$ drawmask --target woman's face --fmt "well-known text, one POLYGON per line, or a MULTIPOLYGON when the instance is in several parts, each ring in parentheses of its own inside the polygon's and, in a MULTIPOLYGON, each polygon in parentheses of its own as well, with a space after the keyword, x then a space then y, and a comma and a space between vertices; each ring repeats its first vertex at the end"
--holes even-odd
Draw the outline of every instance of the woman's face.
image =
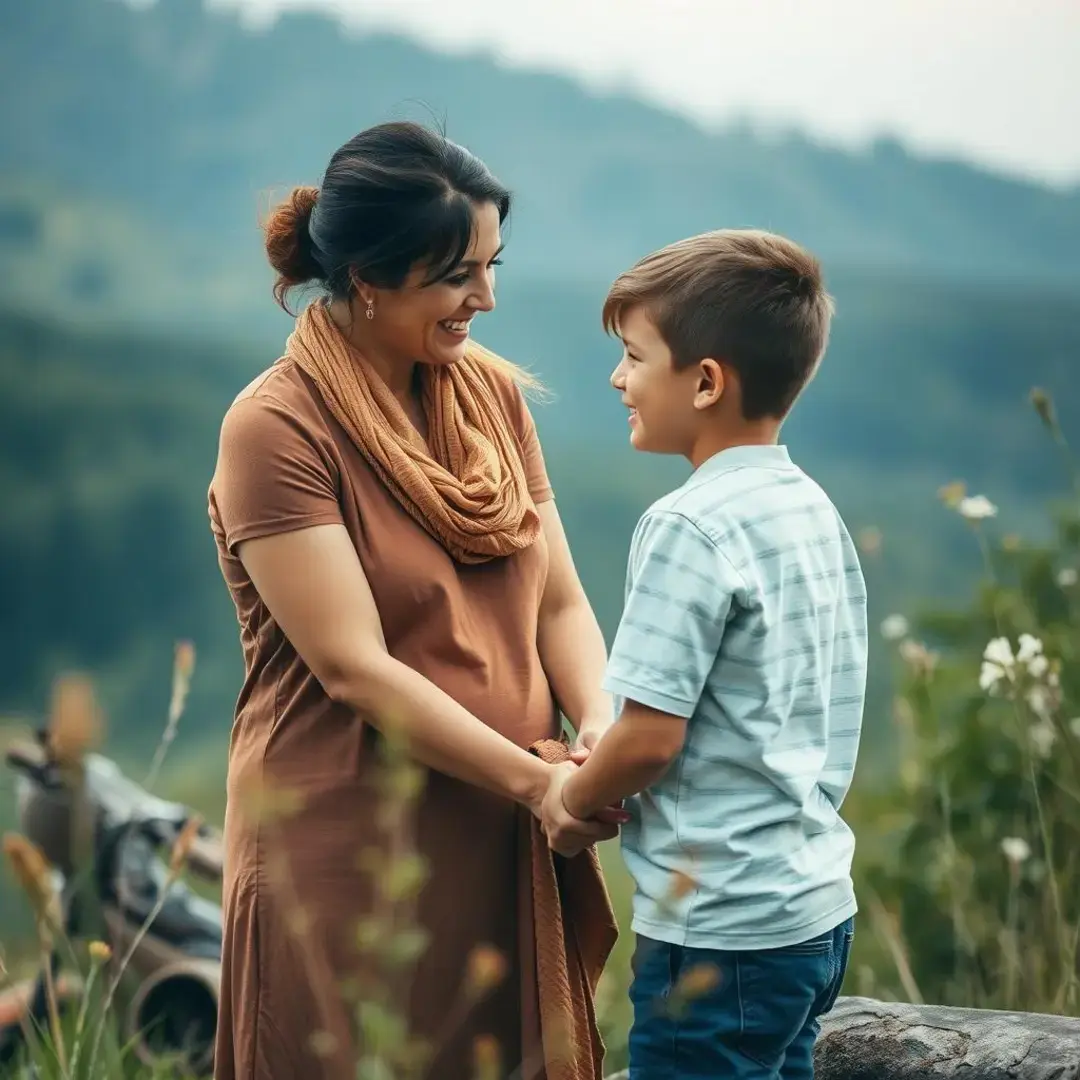
POLYGON ((400 288, 391 290, 362 290, 356 306, 360 332, 380 354, 399 361, 444 365, 454 364, 464 358, 472 321, 476 315, 494 309, 495 268, 502 246, 498 208, 490 203, 476 207, 473 240, 462 261, 447 277, 432 285, 423 286, 424 267, 415 267, 400 288), (373 318, 366 320, 366 295, 372 300, 373 318))

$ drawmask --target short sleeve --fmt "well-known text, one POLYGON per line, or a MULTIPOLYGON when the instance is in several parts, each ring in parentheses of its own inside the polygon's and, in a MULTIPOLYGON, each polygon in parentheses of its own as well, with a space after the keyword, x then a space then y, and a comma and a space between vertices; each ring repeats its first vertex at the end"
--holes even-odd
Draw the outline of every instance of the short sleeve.
POLYGON ((708 677, 714 665, 736 594, 742 590, 742 580, 715 543, 687 517, 668 510, 646 516, 640 525, 633 546, 624 611, 613 642, 603 686, 608 692, 675 716, 688 718, 694 713, 708 677))
POLYGON ((518 396, 520 404, 520 432, 524 469, 529 493, 536 504, 553 499, 554 494, 547 471, 543 453, 534 421, 523 396, 519 392, 518 396))
POLYGON ((554 495, 534 420, 520 385, 507 371, 489 365, 483 369, 502 405, 519 442, 528 491, 534 503, 538 504, 553 499, 554 495))
POLYGON ((237 545, 247 540, 316 525, 342 522, 336 467, 297 415, 277 399, 258 395, 234 401, 222 422, 217 465, 211 487, 211 512, 230 552, 234 554, 237 545))

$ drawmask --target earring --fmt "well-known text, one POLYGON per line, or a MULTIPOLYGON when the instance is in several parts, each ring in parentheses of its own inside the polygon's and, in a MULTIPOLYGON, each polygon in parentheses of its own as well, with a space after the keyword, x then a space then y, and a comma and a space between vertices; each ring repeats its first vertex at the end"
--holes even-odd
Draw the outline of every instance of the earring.
POLYGON ((373 301, 369 300, 367 303, 366 312, 366 318, 371 321, 374 317, 374 308, 373 301))

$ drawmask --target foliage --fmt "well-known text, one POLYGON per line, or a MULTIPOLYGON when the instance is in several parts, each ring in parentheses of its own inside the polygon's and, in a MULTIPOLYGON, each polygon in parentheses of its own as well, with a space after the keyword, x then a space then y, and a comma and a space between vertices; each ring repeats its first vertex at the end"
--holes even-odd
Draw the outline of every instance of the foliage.
MULTIPOLYGON (((404 732, 390 723, 376 741, 380 757, 369 775, 377 791, 376 812, 358 854, 359 865, 372 877, 374 906, 354 927, 359 960, 357 974, 345 985, 329 983, 315 959, 320 949, 310 935, 319 933, 300 903, 286 848, 276 826, 303 806, 298 794, 269 780, 240 790, 237 812, 258 823, 267 858, 267 881, 291 907, 291 923, 305 967, 300 977, 309 979, 321 1007, 337 995, 350 1004, 361 1053, 356 1063, 356 1080, 423 1080, 433 1056, 481 1000, 497 990, 509 971, 505 956, 483 943, 472 949, 456 1006, 433 1043, 419 1038, 409 1029, 406 1010, 414 966, 429 942, 416 917, 416 901, 427 880, 427 863, 414 846, 414 809, 424 787, 424 772, 409 756, 404 732)), ((128 973, 140 942, 150 933, 170 889, 183 870, 203 820, 196 813, 175 840, 158 900, 121 955, 114 953, 114 941, 70 937, 67 913, 74 903, 81 912, 96 905, 94 887, 100 872, 86 873, 88 852, 84 847, 67 884, 33 841, 20 833, 5 833, 3 851, 33 915, 36 943, 35 969, 44 976, 47 1017, 41 1024, 23 1009, 24 1043, 10 1072, 13 1080, 143 1080, 192 1075, 183 1056, 154 1054, 122 1021, 132 990, 128 973)), ((99 746, 103 726, 90 683, 80 675, 68 675, 59 681, 46 731, 49 757, 59 766, 71 798, 73 825, 88 812, 81 795, 87 753, 99 746)), ((194 653, 189 641, 177 644, 167 723, 144 786, 152 787, 177 730, 187 700, 194 667, 194 653)), ((504 1075, 504 1049, 487 1036, 476 1042, 474 1080, 495 1080, 504 1075)), ((327 1028, 311 1032, 311 1048, 317 1056, 331 1057, 338 1049, 335 1035, 327 1028)), ((0 958, 1 1006, 17 999, 25 984, 14 984, 0 958)), ((72 828, 72 847, 78 847, 79 830, 72 828)))
MULTIPOLYGON (((940 489, 941 501, 984 568, 970 605, 888 616, 880 625, 898 667, 894 719, 897 768, 890 784, 879 767, 861 771, 847 811, 859 838, 856 873, 863 916, 847 992, 979 1007, 1080 1014, 1077 967, 1080 933, 1080 858, 1075 834, 1080 826, 1080 683, 1077 672, 1080 589, 1080 471, 1070 455, 1049 395, 1035 390, 1031 402, 1063 455, 1070 487, 1052 509, 1054 529, 1037 542, 994 528, 1002 515, 989 499, 955 482, 940 489)), ((382 812, 366 859, 381 899, 370 919, 357 926, 358 944, 367 952, 369 980, 349 988, 369 1052, 357 1075, 401 1079, 421 1076, 433 1050, 409 1033, 401 1005, 411 969, 427 943, 413 916, 426 869, 412 845, 409 809, 423 781, 392 731, 383 744, 386 768, 377 774, 382 812)), ((116 1013, 109 1010, 118 983, 105 983, 107 947, 74 941, 76 991, 52 989, 56 1001, 75 1000, 78 1008, 57 1009, 32 1045, 39 1076, 68 1080, 152 1075, 126 1052, 116 1013)), ((629 1017, 625 1002, 630 936, 624 933, 601 986, 599 1008, 613 1066, 620 1064, 629 1017)), ((5 848, 34 910, 39 946, 47 948, 56 932, 53 894, 38 859, 16 837, 5 848)), ((506 970, 502 957, 482 946, 475 952, 462 993, 462 1018, 477 997, 496 990, 506 970)), ((187 696, 192 659, 188 646, 178 649, 165 746, 172 738, 187 696)), ((628 925, 628 880, 613 845, 602 854, 621 925, 628 925)), ((291 812, 287 793, 272 790, 245 795, 245 812, 261 814, 271 837, 274 815, 291 812)), ((54 710, 93 718, 93 708, 77 705, 80 683, 54 698, 54 710)), ((478 1075, 497 1075, 500 1048, 485 1042, 476 1046, 478 1075)), ((81 746, 87 721, 59 744, 81 746)), ((314 1032, 315 1044, 333 1050, 326 1032, 314 1032)), ((280 861, 278 881, 288 885, 287 859, 280 861)))
POLYGON ((969 527, 971 549, 984 572, 969 606, 927 611, 910 628, 907 617, 896 613, 882 622, 882 631, 893 643, 900 676, 894 711, 899 767, 895 785, 861 786, 851 809, 862 846, 858 870, 866 925, 874 932, 860 956, 878 970, 852 976, 865 992, 957 1005, 1080 1014, 1080 842, 1080 620, 1080 472, 1068 451, 1050 396, 1037 389, 1031 396, 1037 414, 1063 455, 1067 470, 1066 494, 1051 507, 1053 526, 1047 539, 1033 542, 1014 530, 996 532, 997 508, 983 495, 965 495, 962 483, 944 486, 941 499, 969 527))

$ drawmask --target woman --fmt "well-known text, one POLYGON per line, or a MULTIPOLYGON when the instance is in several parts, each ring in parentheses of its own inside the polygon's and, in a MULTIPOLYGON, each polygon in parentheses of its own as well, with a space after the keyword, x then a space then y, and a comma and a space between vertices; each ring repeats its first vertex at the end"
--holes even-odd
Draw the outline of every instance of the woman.
MULTIPOLYGON (((376 789, 379 735, 393 725, 428 772, 415 817, 415 842, 429 867, 417 917, 429 937, 405 1005, 411 1033, 437 1043, 427 1075, 445 1080, 471 1077, 474 1038, 494 1035, 509 1073, 519 1065, 537 1021, 528 990, 534 963, 528 889, 519 889, 520 838, 541 806, 553 767, 526 748, 559 732, 557 701, 586 753, 612 722, 611 703, 600 690, 605 644, 575 572, 521 385, 528 377, 470 340, 473 318, 494 308, 494 278, 511 198, 486 167, 466 150, 414 124, 394 123, 365 130, 334 153, 320 188, 298 188, 269 217, 265 239, 279 304, 293 286, 316 284, 325 295, 302 311, 282 357, 243 391, 226 414, 208 502, 221 565, 238 613, 246 670, 231 737, 226 824, 225 941, 216 1077, 355 1077, 347 985, 366 969, 356 946, 359 919, 373 911, 371 876, 359 867, 360 854, 378 842, 376 789), (477 947, 493 946, 509 965, 499 989, 462 1016, 462 988, 480 955, 497 978, 499 965, 477 947), (253 784, 289 789, 291 811, 266 822, 240 805, 253 784)), ((614 835, 612 823, 580 822, 583 837, 593 841, 614 835)))

